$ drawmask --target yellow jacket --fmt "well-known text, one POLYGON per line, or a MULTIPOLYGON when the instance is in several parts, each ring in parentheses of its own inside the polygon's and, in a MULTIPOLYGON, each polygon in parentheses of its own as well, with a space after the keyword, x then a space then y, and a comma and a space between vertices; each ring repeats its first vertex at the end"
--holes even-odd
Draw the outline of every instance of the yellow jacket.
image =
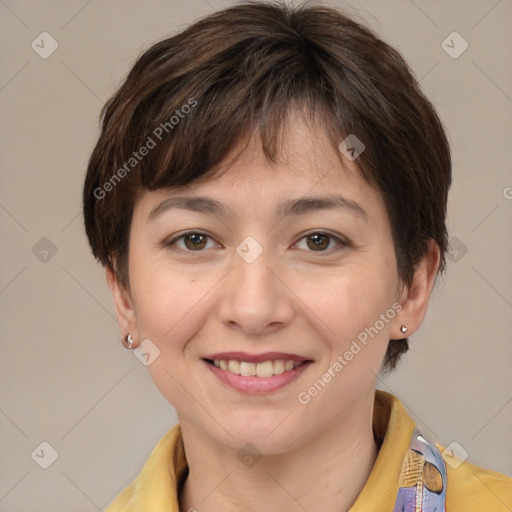
MULTIPOLYGON (((380 449, 372 471, 360 494, 349 512, 512 512, 512 479, 502 474, 459 460, 450 449, 443 453, 444 448, 425 439, 397 397, 386 392, 376 389, 373 425, 374 434, 380 449)), ((181 486, 188 473, 180 427, 179 423, 168 431, 157 444, 137 478, 117 496, 105 512, 179 512, 177 489, 181 486)))

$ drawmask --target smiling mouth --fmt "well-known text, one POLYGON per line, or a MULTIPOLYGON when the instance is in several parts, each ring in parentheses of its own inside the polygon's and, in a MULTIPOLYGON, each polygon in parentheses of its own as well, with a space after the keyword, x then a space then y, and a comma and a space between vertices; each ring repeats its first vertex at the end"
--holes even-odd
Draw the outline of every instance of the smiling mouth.
POLYGON ((205 358, 204 361, 216 367, 236 375, 251 377, 257 377, 266 378, 281 374, 293 370, 298 367, 310 362, 310 360, 302 361, 285 360, 283 359, 263 361, 259 363, 235 360, 215 360, 205 358))

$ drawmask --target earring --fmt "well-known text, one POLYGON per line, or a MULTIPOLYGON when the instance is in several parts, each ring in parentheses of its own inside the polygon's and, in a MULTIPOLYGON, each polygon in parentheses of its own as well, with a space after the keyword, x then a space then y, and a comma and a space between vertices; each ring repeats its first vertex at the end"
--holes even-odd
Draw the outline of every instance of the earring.
POLYGON ((408 329, 405 325, 403 325, 400 327, 400 331, 403 333, 406 333, 408 329))
POLYGON ((122 344, 128 349, 132 349, 133 343, 133 339, 131 335, 132 334, 127 334, 122 340, 122 344))

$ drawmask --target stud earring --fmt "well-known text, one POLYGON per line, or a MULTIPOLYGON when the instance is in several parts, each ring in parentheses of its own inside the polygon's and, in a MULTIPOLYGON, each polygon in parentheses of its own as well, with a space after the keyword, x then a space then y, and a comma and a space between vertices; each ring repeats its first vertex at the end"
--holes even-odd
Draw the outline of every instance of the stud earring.
POLYGON ((123 345, 128 349, 132 349, 133 343, 133 339, 131 335, 132 334, 127 334, 122 340, 123 345))
POLYGON ((405 325, 403 325, 400 327, 400 331, 403 333, 406 333, 408 329, 405 325))

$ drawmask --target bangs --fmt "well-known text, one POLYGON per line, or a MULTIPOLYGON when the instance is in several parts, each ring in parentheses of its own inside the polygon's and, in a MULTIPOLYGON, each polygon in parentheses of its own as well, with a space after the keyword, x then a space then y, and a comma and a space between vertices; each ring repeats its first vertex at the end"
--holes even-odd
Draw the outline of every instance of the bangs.
POLYGON ((322 129, 328 136, 336 152, 339 144, 357 123, 348 98, 342 110, 336 107, 340 97, 326 79, 313 55, 305 55, 299 44, 293 56, 293 48, 287 47, 285 54, 264 45, 265 53, 257 47, 263 44, 256 40, 253 48, 245 48, 243 52, 229 51, 226 55, 220 54, 217 58, 225 64, 221 67, 212 66, 213 70, 206 80, 184 76, 148 88, 144 96, 140 97, 141 85, 138 92, 138 103, 128 117, 122 144, 117 148, 114 168, 120 168, 132 159, 134 166, 129 178, 133 187, 151 190, 166 187, 179 187, 215 176, 219 171, 216 167, 239 146, 230 163, 239 156, 254 133, 260 138, 264 155, 270 161, 275 162, 282 148, 286 130, 294 130, 291 120, 292 112, 299 113, 313 130, 322 129), (144 146, 148 147, 147 155, 135 163, 132 155, 144 146), (186 88, 187 82, 196 84, 193 88, 186 88), (225 63, 231 54, 231 62, 225 63))

